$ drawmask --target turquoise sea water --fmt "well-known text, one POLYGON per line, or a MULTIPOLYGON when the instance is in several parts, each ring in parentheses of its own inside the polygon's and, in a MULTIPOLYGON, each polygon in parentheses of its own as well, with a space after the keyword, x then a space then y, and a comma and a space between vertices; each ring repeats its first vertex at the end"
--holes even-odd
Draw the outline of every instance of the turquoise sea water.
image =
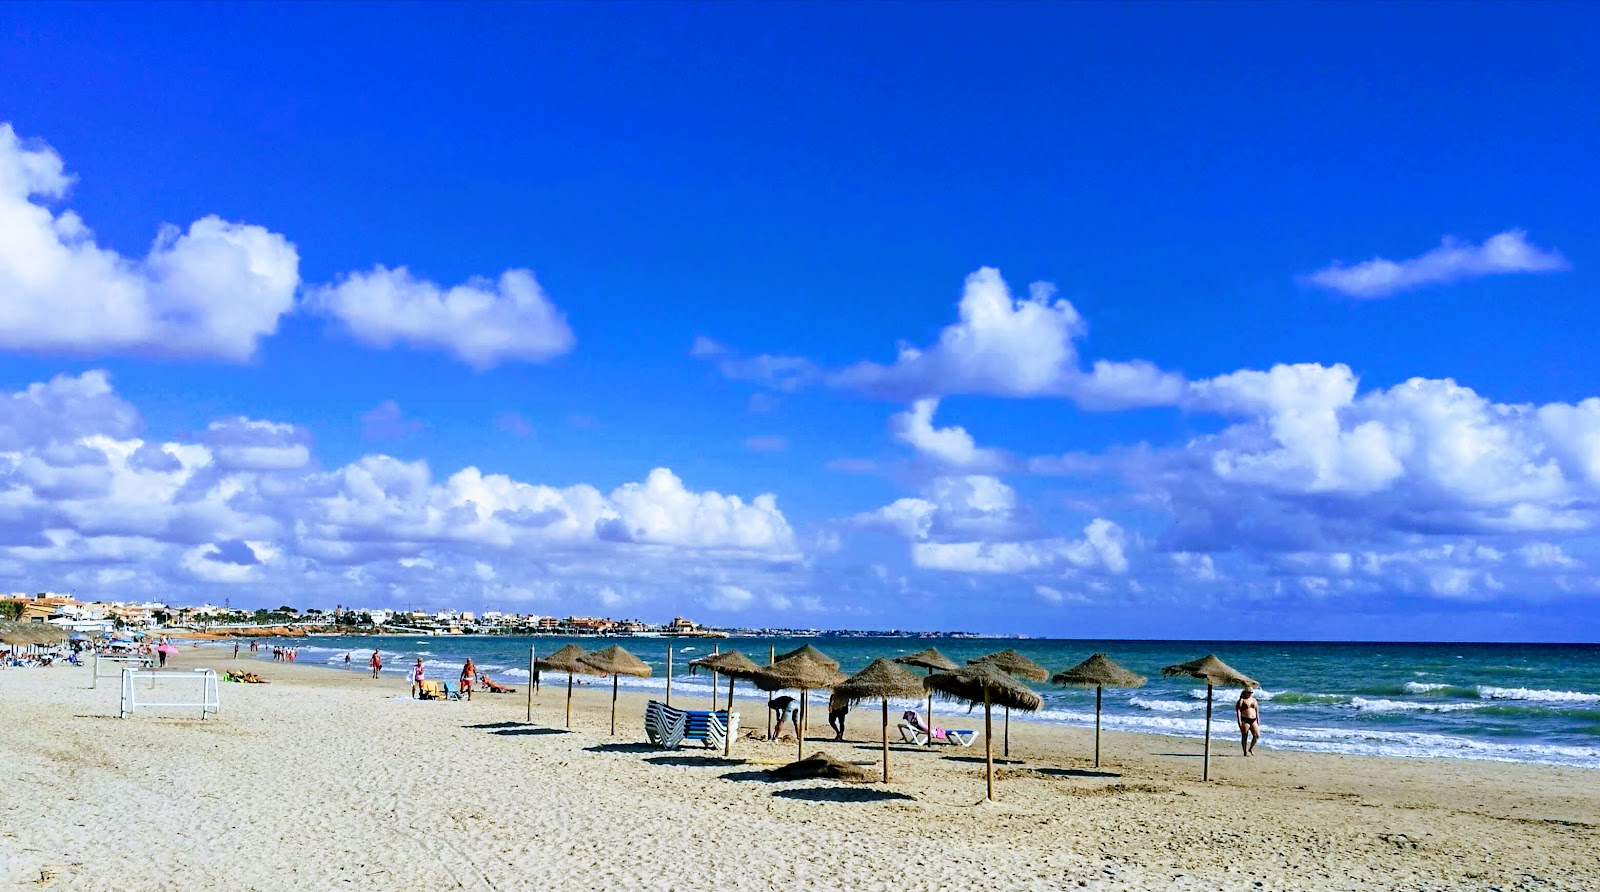
MULTIPOLYGON (((352 652, 353 671, 362 671, 374 646, 384 652, 385 673, 401 674, 421 655, 431 677, 453 678, 468 655, 492 678, 519 685, 526 680, 529 646, 544 654, 573 641, 589 649, 619 643, 656 669, 654 678, 621 680, 628 689, 662 690, 668 646, 675 652, 674 695, 691 702, 696 693, 710 701, 707 675, 689 676, 685 663, 716 648, 738 650, 764 664, 770 646, 780 653, 808 642, 840 661, 843 672, 854 672, 878 656, 895 657, 934 645, 957 663, 1012 646, 1055 673, 1100 650, 1151 680, 1142 689, 1105 691, 1106 728, 1199 737, 1204 731, 1204 684, 1160 677, 1160 667, 1212 652, 1262 684, 1263 747, 1409 757, 1442 757, 1555 764, 1600 769, 1600 645, 1445 644, 958 639, 946 640, 836 638, 778 639, 530 638, 492 636, 293 638, 280 643, 299 648, 299 663, 342 667, 344 653, 352 652)), ((1045 701, 1041 712, 1018 720, 1092 726, 1094 692, 1033 684, 1045 701)), ((1213 732, 1228 741, 1237 733, 1232 718, 1233 689, 1219 689, 1213 732)), ((747 684, 740 685, 745 696, 756 697, 747 684)))

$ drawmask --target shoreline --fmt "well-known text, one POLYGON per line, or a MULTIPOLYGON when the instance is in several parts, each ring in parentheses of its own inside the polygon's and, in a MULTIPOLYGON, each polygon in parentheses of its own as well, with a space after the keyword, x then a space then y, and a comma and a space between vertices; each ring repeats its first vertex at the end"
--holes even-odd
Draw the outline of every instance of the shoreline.
MULTIPOLYGON (((271 685, 222 685, 223 712, 204 721, 173 711, 115 720, 115 685, 88 690, 88 669, 54 668, 0 672, 0 753, 12 771, 0 791, 0 864, 8 881, 46 888, 331 888, 506 889, 561 883, 563 888, 659 888, 665 878, 735 890, 776 890, 801 885, 922 890, 994 887, 1026 889, 1592 889, 1600 885, 1600 790, 1591 771, 1553 766, 1266 751, 1246 760, 1214 740, 1212 783, 1199 782, 1199 747, 1189 739, 1108 731, 1101 770, 1091 767, 1092 733, 1038 723, 1012 727, 1013 759, 997 759, 999 803, 982 804, 982 749, 890 747, 894 783, 768 782, 759 772, 794 759, 794 743, 736 739, 730 761, 705 750, 660 751, 641 745, 643 693, 618 695, 618 737, 607 736, 611 689, 602 683, 575 688, 572 732, 561 728, 566 685, 546 684, 526 725, 526 690, 447 703, 414 701, 403 678, 229 656, 218 650, 183 648, 170 669, 249 667, 271 685)), ((877 709, 853 711, 846 743, 810 737, 805 747, 873 767, 879 756, 877 709)), ((940 725, 969 728, 983 722, 953 706, 937 714, 940 725)), ((764 731, 759 710, 742 723, 764 731)))
MULTIPOLYGON (((1411 736, 1404 744, 1368 742, 1355 744, 1319 736, 1329 729, 1282 724, 1274 713, 1270 694, 1264 694, 1267 721, 1261 746, 1272 751, 1392 759, 1549 766, 1592 772, 1600 771, 1600 763, 1589 749, 1574 753, 1571 748, 1538 744, 1515 745, 1445 734, 1411 736), (1437 752, 1446 742, 1458 751, 1437 752), (1507 752, 1524 754, 1522 758, 1511 757, 1507 752)), ((1129 716, 1107 712, 1104 719, 1105 731, 1194 742, 1203 740, 1203 719, 1188 712, 1129 716), (1141 723, 1166 727, 1129 727, 1141 723), (1183 730, 1184 723, 1195 726, 1183 730)), ((1093 712, 1082 713, 1050 707, 1039 714, 1018 713, 1011 719, 1018 724, 1076 730, 1093 728, 1093 712)), ((1236 733, 1226 695, 1220 693, 1212 728, 1213 742, 1229 740, 1236 733)), ((664 679, 657 675, 647 679, 623 678, 621 690, 659 698, 665 693, 664 679)), ((453 673, 456 664, 422 650, 430 677, 453 673)), ((525 681, 527 668, 506 666, 490 673, 498 681, 515 684, 525 681)), ((766 699, 745 682, 736 687, 736 699, 758 704, 766 699)), ((697 696, 709 699, 705 673, 687 680, 697 696)), ((294 665, 345 672, 340 666, 318 658, 294 665)), ((384 671, 399 677, 407 667, 392 661, 384 671)), ((940 717, 964 708, 956 704, 935 709, 940 717)), ((813 707, 826 704, 826 695, 813 691, 813 707)), ((406 661, 418 653, 396 651, 395 656, 406 661)), ((916 706, 908 701, 892 707, 897 711, 916 706)), ((365 671, 358 658, 351 669, 365 671)), ((676 684, 686 681, 681 673, 673 676, 676 684)), ((418 645, 432 640, 412 638, 418 645)), ((590 684, 579 675, 579 686, 590 684)), ((719 692, 725 697, 725 679, 719 692)))

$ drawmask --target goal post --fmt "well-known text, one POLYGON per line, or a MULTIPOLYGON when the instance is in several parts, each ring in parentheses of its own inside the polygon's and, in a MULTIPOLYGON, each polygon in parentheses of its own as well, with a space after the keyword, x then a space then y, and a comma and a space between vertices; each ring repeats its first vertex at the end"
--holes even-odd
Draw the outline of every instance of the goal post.
POLYGON ((119 718, 128 718, 140 709, 199 709, 201 719, 220 712, 220 687, 218 675, 211 669, 197 669, 192 672, 169 672, 144 670, 126 667, 122 669, 119 709, 119 718), (178 699, 178 691, 163 685, 160 692, 148 688, 143 697, 138 696, 135 680, 149 679, 153 689, 157 680, 177 680, 185 683, 177 686, 177 690, 194 692, 198 695, 190 699, 178 699))

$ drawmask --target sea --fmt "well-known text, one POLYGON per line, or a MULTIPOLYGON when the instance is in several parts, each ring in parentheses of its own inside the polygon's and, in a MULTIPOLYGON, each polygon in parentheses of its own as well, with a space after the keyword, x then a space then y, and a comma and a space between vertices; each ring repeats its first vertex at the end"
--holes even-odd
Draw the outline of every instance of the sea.
MULTIPOLYGON (((590 649, 619 643, 655 669, 650 679, 621 678, 624 689, 663 692, 669 646, 674 654, 673 700, 710 702, 709 675, 691 674, 686 662, 716 649, 737 649, 759 664, 777 654, 809 643, 840 662, 842 672, 855 672, 877 657, 898 657, 932 645, 958 663, 1012 647, 1056 673, 1100 651, 1150 680, 1138 689, 1106 689, 1103 726, 1111 730, 1199 737, 1204 733, 1205 685, 1194 680, 1161 678, 1161 667, 1213 653, 1260 683, 1264 748, 1414 758, 1445 758, 1550 764, 1600 770, 1600 645, 1166 641, 841 637, 692 639, 476 636, 420 637, 388 635, 260 640, 298 648, 298 664, 324 664, 338 671, 365 672, 372 649, 381 650, 386 674, 403 675, 419 656, 431 677, 454 679, 467 656, 491 679, 517 685, 527 682, 530 647, 545 655, 570 642, 590 649)), ((1044 708, 1030 715, 1014 713, 1011 721, 1093 727, 1095 691, 1062 688, 1034 683, 1044 708)), ((1218 688, 1212 733, 1226 743, 1236 740, 1232 706, 1237 690, 1218 688)), ((735 695, 764 703, 766 697, 747 683, 737 683, 735 695)), ((945 703, 934 710, 961 711, 966 707, 945 703)), ((598 679, 580 679, 580 683, 610 684, 598 679)))

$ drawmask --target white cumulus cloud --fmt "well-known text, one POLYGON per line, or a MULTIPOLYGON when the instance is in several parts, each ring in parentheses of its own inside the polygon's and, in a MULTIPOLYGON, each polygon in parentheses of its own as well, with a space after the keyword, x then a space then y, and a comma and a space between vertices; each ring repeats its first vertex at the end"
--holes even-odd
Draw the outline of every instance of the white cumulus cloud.
POLYGON ((0 348, 79 353, 129 352, 198 356, 240 361, 253 357, 260 339, 275 332, 281 317, 293 311, 299 279, 297 250, 285 237, 257 226, 206 216, 184 228, 163 226, 145 258, 130 258, 98 245, 84 221, 72 210, 52 211, 48 203, 64 198, 72 182, 59 155, 47 145, 25 145, 10 124, 0 123, 0 348))
POLYGON ((961 426, 934 428, 932 421, 940 401, 934 397, 915 401, 909 409, 892 416, 889 423, 890 429, 897 439, 909 445, 918 452, 944 465, 957 469, 979 469, 992 468, 1002 461, 998 451, 977 447, 974 438, 961 426))
POLYGON ((475 369, 487 369, 506 361, 541 362, 570 351, 576 340, 561 311, 555 307, 530 271, 522 269, 507 270, 495 281, 479 278, 448 288, 412 275, 406 267, 391 269, 379 265, 370 271, 352 273, 336 284, 312 289, 307 296, 312 309, 340 320, 357 339, 372 346, 387 347, 402 343, 417 347, 446 350, 475 369))

